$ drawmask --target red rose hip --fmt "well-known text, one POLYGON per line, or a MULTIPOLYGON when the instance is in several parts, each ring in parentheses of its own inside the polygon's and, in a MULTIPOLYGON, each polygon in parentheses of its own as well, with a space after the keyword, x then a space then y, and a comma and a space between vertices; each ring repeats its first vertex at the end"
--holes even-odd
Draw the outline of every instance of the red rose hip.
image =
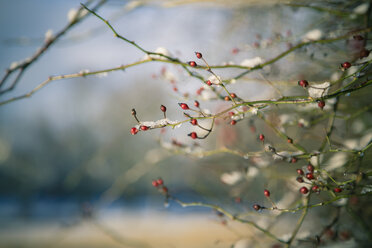
POLYGON ((253 209, 257 211, 261 209, 261 206, 257 204, 254 204, 253 207, 253 209))
POLYGON ((189 61, 188 64, 192 67, 196 67, 197 65, 195 61, 189 61))
POLYGON ((202 54, 199 52, 195 52, 197 58, 200 59, 202 58, 202 54))
POLYGON ((162 112, 166 112, 166 107, 163 105, 161 105, 160 108, 162 112))
POLYGON ((270 191, 265 189, 264 192, 264 194, 266 197, 270 197, 270 191))
POLYGON ((147 126, 142 126, 140 127, 142 131, 146 131, 150 128, 147 126))
POLYGON ((342 189, 338 187, 337 187, 332 190, 336 193, 341 193, 342 191, 342 189))
POLYGON ((180 107, 184 110, 188 110, 189 108, 189 106, 187 104, 183 103, 178 103, 180 107))
POLYGON ((300 80, 299 82, 298 80, 298 85, 304 88, 306 88, 308 85, 308 81, 306 80, 300 80))
POLYGON ((351 67, 351 63, 349 62, 343 62, 345 63, 341 63, 343 64, 341 65, 343 69, 347 69, 351 67))
POLYGON ((134 127, 133 128, 132 127, 130 131, 132 135, 134 135, 138 133, 138 129, 134 127))
POLYGON ((304 171, 302 169, 298 169, 296 170, 299 175, 304 175, 304 171))
POLYGON ((305 187, 301 187, 300 189, 300 193, 303 194, 307 194, 308 193, 308 189, 305 187))
POLYGON ((187 135, 189 136, 193 139, 196 139, 198 137, 196 133, 197 132, 192 132, 187 135))

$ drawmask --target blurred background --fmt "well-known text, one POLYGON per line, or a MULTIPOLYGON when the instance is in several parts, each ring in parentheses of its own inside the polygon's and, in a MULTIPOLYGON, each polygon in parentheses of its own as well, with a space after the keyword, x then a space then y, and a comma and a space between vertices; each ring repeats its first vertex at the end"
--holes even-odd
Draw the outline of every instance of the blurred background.
MULTIPOLYGON (((232 223, 226 225, 212 210, 196 208, 181 208, 176 203, 164 204, 164 197, 151 186, 151 180, 162 177, 171 192, 184 201, 202 201, 223 205, 235 211, 246 211, 255 201, 264 201, 260 190, 266 186, 285 188, 287 175, 278 162, 263 174, 252 171, 235 189, 220 176, 236 171, 247 171, 256 164, 247 159, 225 153, 203 158, 181 155, 164 149, 159 143, 159 139, 166 143, 176 140, 186 144, 193 144, 186 135, 192 128, 188 124, 174 130, 168 127, 163 135, 157 130, 132 136, 128 130, 137 123, 131 116, 131 109, 135 108, 141 121, 151 121, 163 118, 159 106, 163 103, 168 109, 168 118, 172 120, 184 120, 177 103, 181 101, 191 104, 195 98, 213 112, 222 109, 226 104, 213 101, 204 102, 195 92, 203 85, 197 80, 190 77, 178 66, 153 62, 102 75, 54 81, 28 99, 17 101, 0 107, 0 247, 228 247, 251 234, 249 227, 232 223), (233 200, 241 196, 244 204, 237 205, 233 200)), ((165 47, 171 55, 184 61, 195 60, 194 51, 200 51, 210 64, 239 63, 257 56, 267 60, 309 37, 309 31, 320 32, 320 37, 333 37, 364 26, 363 1, 345 1, 337 7, 345 16, 306 7, 286 5, 279 1, 238 1, 231 3, 219 1, 126 1, 110 0, 97 11, 111 23, 120 34, 150 51, 165 47)), ((1 101, 28 92, 50 76, 105 69, 135 62, 144 58, 144 54, 133 46, 113 37, 109 29, 97 18, 89 16, 60 39, 35 63, 30 66, 15 89, 0 96, 1 101)), ((358 48, 352 44, 342 41, 328 46, 310 46, 302 49, 264 70, 247 75, 229 88, 245 99, 253 100, 278 97, 277 91, 267 82, 272 80, 282 92, 301 95, 301 89, 292 89, 299 79, 305 78, 314 82, 321 82, 339 77, 339 64, 354 54, 358 48)), ((47 32, 55 34, 69 22, 67 15, 80 6, 80 1, 4 0, 0 2, 0 66, 2 73, 14 62, 21 61, 33 54, 43 43, 47 32)), ((199 142, 202 149, 210 150, 226 146, 251 151, 262 150, 256 135, 266 128, 248 118, 234 128, 222 123, 208 139, 199 142)), ((353 135, 363 136, 370 126, 371 116, 367 113, 355 132, 351 123, 345 125, 353 131, 340 133, 340 139, 353 135)), ((242 71, 237 69, 215 70, 223 78, 228 78, 242 71)), ((351 112, 370 100, 366 98, 348 110, 351 112)), ((338 1, 327 1, 326 7, 335 8, 338 1)), ((278 190, 277 201, 286 194, 278 190)), ((315 149, 314 140, 310 140, 307 145, 315 149)), ((297 127, 288 131, 298 135, 297 127)), ((311 1, 302 1, 306 6, 311 1)))

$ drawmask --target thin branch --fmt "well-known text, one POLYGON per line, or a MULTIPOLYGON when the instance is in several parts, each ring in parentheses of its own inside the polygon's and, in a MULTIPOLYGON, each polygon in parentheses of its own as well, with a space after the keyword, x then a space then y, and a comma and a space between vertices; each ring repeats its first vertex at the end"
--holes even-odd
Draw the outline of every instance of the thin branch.
MULTIPOLYGON (((37 50, 30 58, 24 60, 24 61, 13 67, 9 67, 6 71, 3 77, 0 82, 0 89, 4 86, 10 75, 19 70, 19 74, 17 76, 8 88, 0 90, 0 96, 1 95, 14 89, 18 83, 20 78, 27 68, 31 65, 38 59, 54 44, 65 34, 74 26, 87 17, 87 15, 80 16, 80 14, 83 9, 81 6, 77 12, 77 18, 70 22, 60 31, 56 35, 45 41, 42 47, 37 50)), ((104 4, 108 0, 101 0, 91 9, 96 10, 104 4)), ((89 0, 87 3, 92 2, 89 0)))

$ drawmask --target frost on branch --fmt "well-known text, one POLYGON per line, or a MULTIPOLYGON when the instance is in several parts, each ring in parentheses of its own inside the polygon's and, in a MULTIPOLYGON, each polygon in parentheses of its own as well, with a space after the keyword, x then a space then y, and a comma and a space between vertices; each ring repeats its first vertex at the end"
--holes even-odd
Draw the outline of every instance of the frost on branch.
MULTIPOLYGON (((179 123, 179 121, 172 121, 167 118, 163 119, 162 119, 155 121, 151 121, 139 122, 141 123, 135 126, 138 130, 141 126, 145 126, 151 129, 165 127, 163 126, 172 125, 179 123)), ((174 128, 177 128, 181 126, 181 124, 174 126, 174 128)))
POLYGON ((71 8, 67 14, 67 18, 70 23, 71 23, 77 20, 78 16, 78 10, 77 10, 73 8, 72 9, 71 8))
POLYGON ((356 14, 361 15, 362 15, 366 13, 369 7, 369 3, 365 3, 361 4, 354 8, 353 12, 356 14))
MULTIPOLYGON (((169 57, 171 56, 171 54, 166 48, 162 47, 158 47, 155 51, 155 53, 161 54, 169 57)), ((162 60, 166 59, 166 58, 160 55, 154 54, 156 55, 153 54, 149 55, 145 55, 144 60, 151 59, 151 58, 154 59, 161 59, 159 60, 164 59, 162 60)))
POLYGON ((328 92, 330 87, 330 83, 328 82, 323 82, 325 83, 315 85, 311 85, 311 87, 308 87, 308 93, 310 97, 315 98, 320 98, 326 95, 327 95, 328 92))
POLYGON ((208 79, 212 84, 217 85, 219 85, 221 80, 220 76, 217 76, 217 77, 213 75, 211 75, 211 77, 210 75, 208 79))
POLYGON ((250 67, 254 67, 259 65, 265 62, 264 61, 261 57, 255 57, 251 59, 245 59, 239 64, 242 66, 250 67))
POLYGON ((70 23, 76 22, 79 19, 87 15, 89 12, 85 9, 80 10, 80 11, 74 8, 73 8, 69 10, 67 14, 67 18, 70 23))
POLYGON ((226 184, 231 185, 233 185, 237 183, 243 178, 243 174, 241 172, 237 171, 233 171, 229 173, 225 173, 221 175, 221 181, 226 184))
POLYGON ((49 42, 50 41, 54 38, 53 31, 52 29, 48 29, 46 33, 45 32, 45 36, 44 38, 45 42, 49 42))
POLYGON ((323 33, 322 31, 318 29, 313 29, 315 30, 312 30, 306 33, 303 37, 303 41, 307 42, 308 41, 312 41, 321 39, 323 37, 323 33))

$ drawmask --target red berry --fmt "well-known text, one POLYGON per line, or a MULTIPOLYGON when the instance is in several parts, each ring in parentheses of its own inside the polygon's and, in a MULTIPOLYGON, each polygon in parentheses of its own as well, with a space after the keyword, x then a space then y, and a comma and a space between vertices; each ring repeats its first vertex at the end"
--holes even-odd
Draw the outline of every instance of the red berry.
POLYGON ((308 86, 308 81, 306 80, 300 80, 299 82, 298 80, 298 85, 305 88, 308 86))
POLYGON ((196 67, 197 65, 195 61, 189 61, 188 64, 192 67, 196 67))
POLYGON ((314 172, 314 166, 312 164, 308 164, 307 166, 307 170, 310 172, 314 172))
POLYGON ((306 177, 308 180, 313 180, 315 178, 313 174, 314 173, 308 173, 307 172, 306 177))
POLYGON ((264 192, 264 194, 266 197, 270 197, 270 191, 265 189, 264 192))
POLYGON ((351 63, 349 62, 344 62, 341 66, 343 67, 341 68, 347 69, 351 67, 351 63))
POLYGON ((196 139, 198 137, 196 133, 197 132, 192 132, 189 134, 187 135, 189 136, 193 139, 196 139))
POLYGON ((235 114, 235 113, 231 111, 227 113, 231 116, 234 116, 235 114))
POLYGON ((227 96, 225 96, 224 99, 225 101, 229 101, 231 99, 227 96))
POLYGON ((299 160, 295 157, 292 157, 291 162, 291 163, 295 163, 299 160))
POLYGON ((260 141, 264 141, 265 137, 263 134, 260 134, 259 137, 260 141))
POLYGON ((164 193, 168 193, 168 188, 164 186, 162 189, 164 193))
POLYGON ((318 107, 322 109, 325 107, 325 102, 322 100, 318 102, 318 107))
POLYGON ((299 177, 296 178, 296 179, 299 183, 303 183, 304 182, 303 178, 299 176, 299 177))
POLYGON ((152 184, 154 187, 158 187, 159 185, 157 181, 158 180, 154 180, 153 179, 152 184))
POLYGON ((207 85, 211 86, 212 84, 210 80, 207 80, 206 83, 207 85))
POLYGON ((304 171, 301 169, 297 169, 297 173, 300 175, 304 175, 304 171))
POLYGON ((308 189, 305 187, 301 187, 300 189, 300 193, 305 194, 309 193, 308 192, 308 189))
POLYGON ((342 192, 342 189, 338 187, 337 187, 332 190, 336 193, 338 193, 342 192))
POLYGON ((253 207, 253 209, 257 211, 261 209, 261 206, 257 204, 254 204, 253 207))
POLYGON ((230 124, 233 125, 234 125, 238 122, 235 120, 231 120, 230 124))
POLYGON ((316 185, 315 184, 312 188, 313 193, 314 192, 318 192, 319 191, 319 187, 316 185))
POLYGON ((138 133, 138 129, 134 127, 133 128, 132 127, 130 131, 132 135, 134 135, 138 133))
POLYGON ((147 126, 142 126, 140 127, 142 131, 145 131, 149 129, 149 127, 147 126))
POLYGON ((163 185, 164 182, 162 178, 158 178, 160 179, 156 179, 158 180, 156 181, 158 184, 159 185, 163 185))
POLYGON ((180 107, 184 110, 188 110, 189 108, 189 106, 187 104, 183 103, 178 103, 180 107))
POLYGON ((202 58, 202 54, 199 52, 195 52, 197 58, 200 59, 202 58))
POLYGON ((200 87, 202 88, 199 88, 196 92, 197 95, 200 95, 204 89, 205 88, 200 87))
POLYGON ((160 108, 162 112, 166 112, 166 107, 163 105, 161 105, 160 108))
POLYGON ((237 48, 233 48, 232 50, 232 54, 237 54, 239 51, 239 49, 237 48))
POLYGON ((196 100, 195 99, 194 104, 195 107, 199 107, 200 103, 196 100))
POLYGON ((288 143, 292 144, 293 142, 293 140, 292 139, 288 137, 287 139, 287 143, 288 143))
POLYGON ((237 97, 235 93, 231 93, 230 95, 232 98, 236 98, 237 97))
POLYGON ((191 124, 195 126, 195 125, 199 124, 198 123, 196 119, 192 119, 190 122, 191 124))

